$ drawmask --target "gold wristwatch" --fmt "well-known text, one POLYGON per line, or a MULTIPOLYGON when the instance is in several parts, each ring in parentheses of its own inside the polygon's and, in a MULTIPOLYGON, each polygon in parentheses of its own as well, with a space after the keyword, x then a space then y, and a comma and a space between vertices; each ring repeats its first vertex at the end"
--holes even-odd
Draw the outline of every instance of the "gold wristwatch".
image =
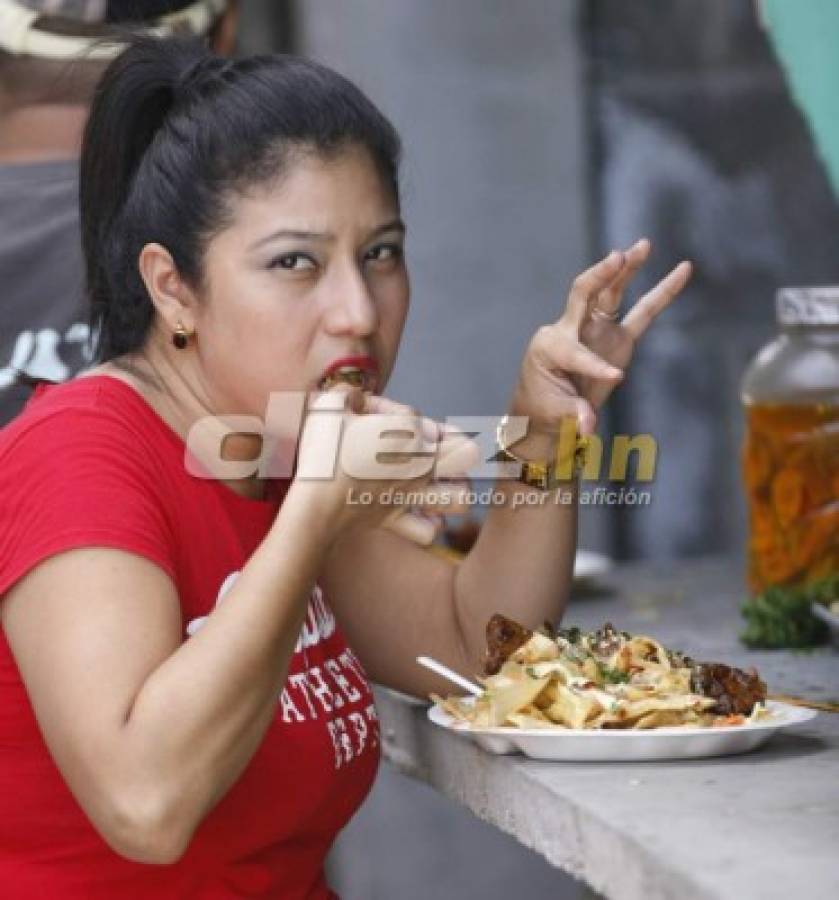
MULTIPOLYGON (((515 462, 522 466, 518 480, 525 485, 545 491, 552 490, 560 486, 565 486, 569 484, 569 478, 557 478, 558 459, 556 453, 552 459, 535 461, 525 459, 514 454, 509 448, 510 444, 506 436, 506 429, 509 423, 509 415, 504 415, 500 420, 496 429, 496 442, 498 451, 493 460, 503 462, 515 462)), ((585 464, 585 443, 577 446, 574 455, 572 479, 580 474, 585 464)))

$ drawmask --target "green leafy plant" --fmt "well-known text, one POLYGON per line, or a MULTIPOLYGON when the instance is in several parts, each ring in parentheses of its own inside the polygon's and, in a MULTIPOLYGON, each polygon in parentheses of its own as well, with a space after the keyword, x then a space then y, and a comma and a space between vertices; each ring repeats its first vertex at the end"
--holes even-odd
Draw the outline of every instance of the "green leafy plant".
POLYGON ((739 638, 748 646, 755 648, 799 648, 816 646, 825 642, 829 634, 827 626, 812 614, 811 605, 815 602, 829 605, 832 600, 839 598, 839 576, 831 576, 825 579, 807 585, 792 587, 773 586, 761 594, 746 601, 740 610, 748 625, 739 638))
POLYGON ((839 601, 839 573, 816 582, 808 586, 812 601, 819 603, 829 608, 832 602, 839 601))

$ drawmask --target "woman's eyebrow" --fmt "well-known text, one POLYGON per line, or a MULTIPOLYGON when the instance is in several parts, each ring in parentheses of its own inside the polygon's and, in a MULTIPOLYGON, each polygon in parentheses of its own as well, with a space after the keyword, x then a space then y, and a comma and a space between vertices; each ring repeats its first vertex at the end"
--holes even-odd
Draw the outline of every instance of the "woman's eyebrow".
POLYGON ((398 217, 376 228, 371 234, 371 239, 384 233, 392 231, 399 231, 403 236, 406 232, 406 226, 403 220, 398 217))
MULTIPOLYGON (((335 239, 334 233, 295 229, 279 229, 258 240, 252 245, 251 249, 256 249, 274 240, 281 238, 300 240, 330 241, 335 239)), ((392 231, 399 231, 404 235, 406 231, 406 226, 401 218, 396 218, 374 229, 370 235, 370 240, 384 233, 392 231)))

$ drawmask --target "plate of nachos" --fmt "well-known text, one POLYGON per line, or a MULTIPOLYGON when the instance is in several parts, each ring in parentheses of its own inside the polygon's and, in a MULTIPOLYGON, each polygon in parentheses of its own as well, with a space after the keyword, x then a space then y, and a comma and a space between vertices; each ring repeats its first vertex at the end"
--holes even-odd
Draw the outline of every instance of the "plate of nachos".
POLYGON ((665 647, 651 636, 620 631, 609 623, 590 633, 576 628, 554 629, 548 624, 537 630, 529 629, 498 613, 488 622, 486 663, 478 682, 483 691, 477 697, 431 695, 434 702, 427 715, 434 724, 472 738, 487 751, 499 754, 520 753, 536 759, 574 761, 626 761, 699 758, 744 753, 759 747, 781 728, 811 720, 815 711, 766 700, 766 686, 754 669, 743 670, 720 663, 698 662, 679 651, 665 647))

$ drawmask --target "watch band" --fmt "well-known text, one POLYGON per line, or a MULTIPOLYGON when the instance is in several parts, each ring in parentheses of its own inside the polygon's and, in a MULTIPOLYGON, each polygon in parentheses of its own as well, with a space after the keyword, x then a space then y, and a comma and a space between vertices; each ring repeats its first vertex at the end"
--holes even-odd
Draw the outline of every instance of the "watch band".
MULTIPOLYGON (((557 477, 558 460, 556 456, 549 460, 529 460, 518 456, 509 449, 509 443, 506 438, 506 429, 509 422, 509 415, 504 415, 499 422, 496 431, 496 442, 498 450, 494 460, 505 462, 515 462, 522 466, 518 480, 525 485, 545 491, 568 485, 569 479, 557 477)), ((578 446, 575 451, 572 478, 579 475, 585 464, 585 446, 578 446)))

